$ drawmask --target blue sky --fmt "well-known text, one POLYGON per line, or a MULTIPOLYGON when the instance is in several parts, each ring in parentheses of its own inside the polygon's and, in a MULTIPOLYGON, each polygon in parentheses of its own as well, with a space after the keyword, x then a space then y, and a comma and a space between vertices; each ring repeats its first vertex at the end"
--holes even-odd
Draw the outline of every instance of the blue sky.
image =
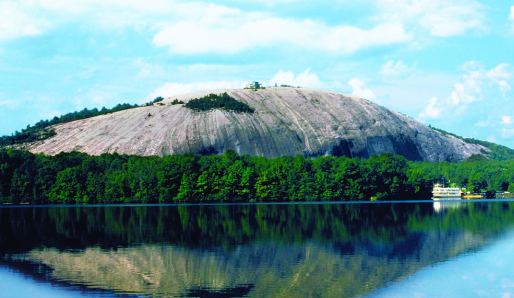
POLYGON ((514 1, 432 0, 374 0, 352 1, 252 0, 242 1, 230 0, 211 2, 149 0, 0 0, 0 135, 10 134, 40 120, 85 108, 108 107, 124 102, 141 104, 159 96, 169 96, 192 91, 225 88, 238 88, 251 81, 297 85, 358 95, 425 123, 460 135, 494 142, 514 148, 514 1))

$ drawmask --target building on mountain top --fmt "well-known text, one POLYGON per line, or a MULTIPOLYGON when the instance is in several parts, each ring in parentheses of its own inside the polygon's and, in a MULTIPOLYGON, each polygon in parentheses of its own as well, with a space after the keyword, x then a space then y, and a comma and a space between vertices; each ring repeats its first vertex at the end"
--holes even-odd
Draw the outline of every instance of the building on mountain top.
POLYGON ((262 89, 265 87, 262 84, 256 81, 251 82, 253 83, 247 84, 248 85, 244 88, 247 89, 262 89))

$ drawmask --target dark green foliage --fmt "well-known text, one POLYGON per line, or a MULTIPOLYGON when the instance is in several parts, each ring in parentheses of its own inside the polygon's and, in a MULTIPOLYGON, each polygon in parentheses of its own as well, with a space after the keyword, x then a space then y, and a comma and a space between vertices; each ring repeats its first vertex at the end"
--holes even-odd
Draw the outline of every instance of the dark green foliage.
POLYGON ((478 154, 472 154, 471 156, 467 158, 464 162, 474 162, 485 161, 487 159, 484 155, 478 154))
POLYGON ((0 137, 0 148, 6 146, 42 140, 49 138, 55 135, 55 130, 47 127, 57 124, 65 123, 111 113, 137 107, 137 105, 131 105, 127 103, 123 104, 119 104, 109 110, 104 107, 100 110, 96 108, 89 110, 86 108, 79 112, 74 112, 63 115, 59 117, 55 117, 51 120, 41 120, 33 126, 28 125, 27 128, 21 130, 21 132, 16 131, 15 133, 10 136, 4 136, 0 137))
MULTIPOLYGON (((473 192, 500 191, 510 191, 508 186, 514 183, 514 161, 498 161, 487 159, 472 157, 466 161, 461 163, 438 162, 434 163, 424 162, 410 162, 411 171, 417 172, 421 175, 423 180, 436 183, 442 181, 453 183, 458 187, 466 188, 466 191, 473 192)), ((413 177, 412 173, 410 176, 413 177)))
POLYGON ((0 202, 11 203, 125 203, 129 202, 156 203, 215 201, 295 201, 368 200, 372 195, 382 199, 407 199, 417 194, 416 190, 410 183, 407 176, 408 166, 404 157, 389 154, 374 156, 368 161, 355 158, 325 156, 312 159, 299 156, 268 159, 261 157, 240 156, 233 150, 226 151, 224 155, 203 156, 190 154, 181 156, 147 157, 107 154, 92 156, 77 152, 63 153, 53 156, 38 155, 12 149, 0 152, 0 202))
POLYGON ((153 104, 162 102, 164 99, 164 98, 160 96, 154 99, 154 100, 147 103, 142 106, 152 106, 153 104))
MULTIPOLYGON (((377 244, 372 251, 375 257, 379 254, 388 259, 398 257, 405 261, 407 252, 413 252, 416 259, 422 257, 412 248, 414 239, 426 239, 431 242, 433 237, 420 237, 425 230, 432 234, 435 228, 445 233, 470 233, 481 239, 496 237, 514 224, 514 202, 476 202, 467 204, 465 208, 453 208, 437 214, 431 204, 331 204, 256 204, 177 206, 172 208, 159 206, 110 206, 99 208, 70 207, 34 208, 0 208, 0 254, 21 254, 45 247, 51 247, 61 250, 82 250, 94 245, 109 251, 131 246, 146 244, 168 245, 212 251, 221 247, 234 248, 243 243, 264 242, 297 244, 302 242, 332 245, 336 243, 359 243, 363 245, 377 244), (396 244, 399 249, 390 249, 396 244)), ((452 241, 451 245, 463 246, 458 242, 452 241)), ((434 249, 440 249, 441 243, 437 244, 434 249)), ((441 242, 448 237, 442 237, 441 242)))
POLYGON ((185 103, 181 100, 179 101, 178 99, 174 99, 171 103, 173 105, 179 104, 183 104, 185 103))
POLYGON ((239 155, 234 150, 228 150, 222 155, 203 156, 190 154, 159 157, 148 157, 108 154, 93 156, 78 152, 62 153, 55 156, 49 156, 10 149, 0 151, 0 203, 66 204, 97 203, 152 203, 264 201, 270 202, 291 201, 330 201, 339 200, 352 201, 376 199, 389 200, 430 199, 433 184, 440 181, 451 182, 472 192, 483 192, 512 191, 514 184, 514 161, 506 162, 472 158, 473 162, 449 163, 408 162, 404 157, 391 154, 374 155, 368 160, 356 158, 321 156, 313 159, 300 156, 269 159, 257 156, 239 155))
POLYGON ((434 130, 441 132, 445 136, 449 135, 455 137, 464 141, 471 144, 476 144, 481 145, 491 150, 488 153, 484 149, 480 152, 488 156, 492 159, 500 161, 509 160, 514 160, 514 150, 509 148, 505 146, 500 145, 485 141, 477 140, 473 138, 464 138, 437 128, 433 127, 429 125, 428 127, 434 130))
POLYGON ((478 144, 483 146, 491 150, 490 154, 490 158, 496 160, 501 161, 510 160, 514 160, 514 150, 504 146, 484 141, 478 140, 471 138, 464 138, 464 139, 467 143, 478 144))
POLYGON ((238 101, 231 97, 230 97, 226 92, 218 95, 214 94, 210 94, 206 96, 199 98, 192 99, 184 105, 186 107, 192 109, 196 111, 207 111, 213 109, 222 109, 228 111, 242 112, 249 113, 253 113, 255 109, 253 109, 245 103, 238 101))
POLYGON ((47 139, 57 134, 53 128, 48 128, 44 127, 40 128, 36 128, 29 126, 20 132, 16 131, 15 133, 10 136, 4 136, 0 137, 0 148, 6 146, 18 144, 22 143, 38 141, 47 139))

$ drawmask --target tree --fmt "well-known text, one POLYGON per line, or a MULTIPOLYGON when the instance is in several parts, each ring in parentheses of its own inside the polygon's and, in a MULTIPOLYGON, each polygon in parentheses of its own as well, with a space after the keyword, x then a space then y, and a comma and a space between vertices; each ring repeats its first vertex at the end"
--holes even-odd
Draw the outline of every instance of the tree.
POLYGON ((349 159, 345 158, 339 158, 335 166, 335 170, 334 181, 337 186, 337 196, 345 200, 351 200, 349 201, 358 200, 369 199, 366 195, 364 190, 366 183, 366 178, 371 179, 368 172, 362 166, 358 158, 349 159))
POLYGON ((184 173, 182 177, 180 187, 177 195, 175 199, 175 200, 180 201, 191 201, 195 199, 195 186, 197 178, 196 174, 188 174, 184 173))
POLYGON ((407 176, 406 174, 408 166, 406 159, 402 156, 386 153, 379 156, 373 155, 367 162, 366 177, 365 177, 367 185, 365 188, 365 192, 370 196, 375 196, 379 199, 403 199, 406 194, 406 186, 407 176))
POLYGON ((71 167, 73 168, 68 168, 62 171, 57 174, 57 178, 53 188, 49 194, 49 198, 50 202, 55 203, 65 204, 73 202, 83 202, 83 197, 85 194, 84 189, 82 189, 81 177, 81 173, 77 167, 71 167))
POLYGON ((476 193, 480 193, 481 192, 487 188, 487 183, 483 177, 484 176, 480 173, 475 173, 474 175, 473 173, 469 179, 469 183, 467 189, 468 190, 476 193))
POLYGON ((213 109, 223 109, 227 111, 243 112, 248 113, 253 113, 255 109, 253 109, 245 103, 238 101, 231 97, 230 97, 226 92, 218 95, 216 94, 210 94, 200 98, 195 98, 188 101, 185 105, 185 107, 192 109, 196 111, 207 111, 213 109))
POLYGON ((122 171, 117 171, 106 175, 105 190, 101 203, 123 203, 126 198, 130 198, 130 190, 127 183, 126 178, 126 173, 122 171))

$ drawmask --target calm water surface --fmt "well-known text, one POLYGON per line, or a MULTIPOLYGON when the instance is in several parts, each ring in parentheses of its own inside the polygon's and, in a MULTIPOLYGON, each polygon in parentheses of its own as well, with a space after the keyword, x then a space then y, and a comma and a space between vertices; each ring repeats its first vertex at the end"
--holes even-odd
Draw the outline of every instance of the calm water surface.
POLYGON ((514 297, 514 207, 514 201, 499 201, 463 202, 292 204, 144 206, 26 207, 0 207, 0 297, 363 297, 514 297))

